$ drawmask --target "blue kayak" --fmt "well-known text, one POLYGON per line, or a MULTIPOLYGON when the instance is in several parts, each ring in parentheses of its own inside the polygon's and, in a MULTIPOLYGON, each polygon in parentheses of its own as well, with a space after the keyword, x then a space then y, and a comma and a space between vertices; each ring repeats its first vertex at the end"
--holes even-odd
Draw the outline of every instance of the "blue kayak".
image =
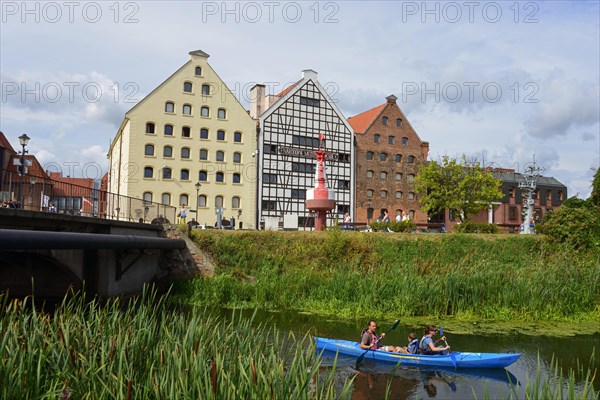
MULTIPOLYGON (((452 355, 432 355, 410 354, 395 353, 378 350, 368 350, 363 358, 389 363, 405 365, 406 366, 418 366, 454 368, 504 368, 514 363, 521 355, 517 353, 483 353, 461 352, 452 352, 452 355)), ((318 352, 325 351, 329 351, 354 357, 358 357, 365 353, 358 342, 314 337, 318 352)))

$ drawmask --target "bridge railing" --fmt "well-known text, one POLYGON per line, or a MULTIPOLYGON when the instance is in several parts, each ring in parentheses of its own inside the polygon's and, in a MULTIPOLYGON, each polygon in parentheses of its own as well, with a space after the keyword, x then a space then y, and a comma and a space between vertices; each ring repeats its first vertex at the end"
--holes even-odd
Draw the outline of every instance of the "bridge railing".
POLYGON ((80 185, 43 176, 28 174, 22 175, 16 172, 0 168, 0 206, 27 210, 59 213, 106 219, 151 223, 176 223, 176 207, 113 193, 100 189, 100 181, 89 181, 90 185, 80 185))

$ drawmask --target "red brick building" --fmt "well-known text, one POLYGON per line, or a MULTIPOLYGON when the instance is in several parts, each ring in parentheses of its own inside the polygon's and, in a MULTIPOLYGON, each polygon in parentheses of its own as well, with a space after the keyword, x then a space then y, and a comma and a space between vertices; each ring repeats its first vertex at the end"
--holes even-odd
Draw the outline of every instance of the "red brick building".
POLYGON ((386 98, 386 103, 347 119, 355 131, 356 143, 356 222, 368 222, 378 219, 387 211, 392 222, 398 214, 406 214, 417 223, 427 223, 427 215, 421 212, 418 197, 414 189, 414 178, 418 172, 418 166, 427 160, 430 143, 422 141, 396 103, 397 96, 391 95, 386 98))

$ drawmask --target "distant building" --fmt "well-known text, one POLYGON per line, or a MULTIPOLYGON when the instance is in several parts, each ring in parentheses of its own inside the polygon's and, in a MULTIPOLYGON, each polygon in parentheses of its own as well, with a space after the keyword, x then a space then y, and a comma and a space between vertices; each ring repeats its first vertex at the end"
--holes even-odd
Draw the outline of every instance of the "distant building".
POLYGON ((287 88, 277 95, 266 95, 264 85, 255 85, 251 91, 250 117, 259 118, 257 158, 259 167, 258 196, 258 222, 271 229, 276 229, 281 226, 285 229, 312 229, 314 222, 313 217, 305 207, 307 189, 314 187, 316 160, 313 153, 319 146, 319 134, 324 133, 326 142, 325 147, 328 152, 326 163, 327 180, 329 188, 335 189, 337 206, 328 216, 328 226, 340 220, 345 212, 354 214, 354 137, 352 128, 335 103, 318 81, 316 72, 310 69, 303 71, 301 79, 287 88))
POLYGON ((392 95, 387 97, 385 103, 348 119, 356 135, 356 153, 357 157, 356 186, 357 222, 368 222, 379 219, 387 211, 392 222, 401 213, 418 223, 427 223, 427 215, 421 212, 418 197, 415 190, 413 181, 418 171, 418 167, 428 159, 429 143, 421 140, 396 102, 397 97, 392 95))
MULTIPOLYGON (((254 228, 256 168, 251 156, 256 147, 255 122, 206 60, 210 56, 199 50, 190 52, 190 60, 186 63, 131 109, 127 113, 110 147, 108 155, 110 164, 107 188, 109 192, 140 198, 147 203, 152 201, 177 207, 185 206, 188 210, 188 220, 195 219, 203 224, 213 225, 217 219, 216 210, 221 209, 223 218, 228 220, 233 217, 245 228, 254 228)), ((122 211, 123 207, 109 204, 109 209, 122 211)))

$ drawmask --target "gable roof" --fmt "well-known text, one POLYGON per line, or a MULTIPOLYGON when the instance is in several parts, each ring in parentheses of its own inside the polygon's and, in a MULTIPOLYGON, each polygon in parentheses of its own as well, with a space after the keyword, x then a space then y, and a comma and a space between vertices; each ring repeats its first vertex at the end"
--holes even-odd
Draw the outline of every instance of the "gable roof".
POLYGON ((387 104, 385 103, 364 112, 348 118, 348 122, 350 123, 353 128, 355 133, 360 134, 364 134, 365 132, 381 113, 387 104))
POLYGON ((16 152, 4 134, 0 130, 0 148, 4 148, 10 151, 11 152, 16 154, 16 152))
POLYGON ((301 81, 299 80, 285 88, 279 93, 277 95, 278 97, 282 97, 283 96, 287 93, 293 88, 301 81))

